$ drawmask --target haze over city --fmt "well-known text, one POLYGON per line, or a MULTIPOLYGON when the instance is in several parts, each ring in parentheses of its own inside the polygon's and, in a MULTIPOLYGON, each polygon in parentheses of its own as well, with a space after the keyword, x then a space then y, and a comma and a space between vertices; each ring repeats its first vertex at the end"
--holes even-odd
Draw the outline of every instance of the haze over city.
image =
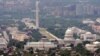
POLYGON ((100 4, 100 0, 0 0, 0 56, 100 56, 100 4))

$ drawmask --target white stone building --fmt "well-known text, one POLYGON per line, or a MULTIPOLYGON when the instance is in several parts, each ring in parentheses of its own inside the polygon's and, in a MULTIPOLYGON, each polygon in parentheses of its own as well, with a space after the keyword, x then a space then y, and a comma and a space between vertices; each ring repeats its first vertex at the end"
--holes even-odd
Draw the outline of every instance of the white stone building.
POLYGON ((96 22, 100 23, 100 18, 98 18, 97 17, 96 22))
POLYGON ((82 43, 82 40, 80 39, 76 39, 75 42, 74 46, 76 46, 81 43, 82 43))
POLYGON ((86 19, 88 20, 83 20, 83 22, 81 23, 86 24, 94 24, 95 22, 90 19, 86 19))
POLYGON ((85 47, 86 49, 92 52, 96 51, 100 46, 100 42, 98 41, 96 41, 90 44, 86 44, 85 47))
POLYGON ((72 32, 71 28, 70 28, 66 30, 64 39, 65 45, 71 45, 69 44, 74 43, 75 39, 73 37, 73 30, 72 32))
POLYGON ((86 49, 92 52, 96 51, 98 49, 97 46, 98 45, 90 44, 86 44, 85 47, 86 49))
POLYGON ((58 46, 51 42, 26 42, 28 43, 24 46, 25 48, 26 49, 27 49, 31 47, 35 49, 45 50, 49 50, 48 49, 57 47, 58 46))
POLYGON ((92 34, 91 32, 86 32, 88 33, 82 34, 81 35, 80 39, 84 41, 95 41, 96 39, 96 34, 92 34))
POLYGON ((7 48, 7 44, 8 44, 7 40, 3 37, 0 36, 0 49, 5 48, 7 48))
POLYGON ((0 39, 0 42, 2 40, 4 42, 0 43, 0 49, 5 48, 7 48, 7 43, 4 41, 6 40, 0 39))

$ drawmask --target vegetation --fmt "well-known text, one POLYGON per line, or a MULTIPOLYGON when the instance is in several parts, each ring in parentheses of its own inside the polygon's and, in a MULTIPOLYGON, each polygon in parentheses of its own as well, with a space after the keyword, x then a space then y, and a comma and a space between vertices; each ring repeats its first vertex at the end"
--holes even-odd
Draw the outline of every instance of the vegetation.
POLYGON ((36 41, 41 39, 42 35, 40 34, 38 30, 35 30, 31 29, 27 31, 31 31, 29 32, 28 33, 29 36, 33 37, 34 41, 35 39, 36 41))
MULTIPOLYGON (((50 17, 46 18, 48 19, 41 18, 40 23, 41 23, 40 26, 46 28, 47 28, 48 31, 60 38, 64 38, 65 31, 66 31, 68 27, 73 27, 73 26, 83 29, 83 30, 92 31, 91 28, 86 25, 82 23, 82 19, 76 18, 62 18, 50 17)), ((78 35, 77 38, 79 38, 78 35)))

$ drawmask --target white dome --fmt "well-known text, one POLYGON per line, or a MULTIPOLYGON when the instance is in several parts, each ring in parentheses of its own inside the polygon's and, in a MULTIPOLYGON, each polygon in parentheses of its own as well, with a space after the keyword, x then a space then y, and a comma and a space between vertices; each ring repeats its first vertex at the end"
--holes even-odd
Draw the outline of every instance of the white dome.
POLYGON ((93 34, 90 32, 86 32, 86 34, 93 34))
POLYGON ((73 34, 73 31, 71 29, 67 29, 65 33, 66 34, 73 34))
POLYGON ((72 29, 76 29, 76 27, 72 27, 72 29))

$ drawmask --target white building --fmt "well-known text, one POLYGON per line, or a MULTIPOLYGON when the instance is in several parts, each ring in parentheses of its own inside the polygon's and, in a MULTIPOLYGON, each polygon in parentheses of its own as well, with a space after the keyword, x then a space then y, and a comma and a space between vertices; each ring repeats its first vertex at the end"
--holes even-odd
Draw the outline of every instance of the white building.
POLYGON ((51 42, 26 42, 28 43, 24 46, 25 48, 26 49, 32 47, 32 48, 36 49, 45 50, 43 49, 47 50, 51 48, 54 48, 58 46, 51 42))
POLYGON ((0 49, 5 48, 7 48, 7 44, 8 44, 7 40, 3 37, 1 33, 0 34, 0 49))
POLYGON ((84 41, 95 41, 96 39, 96 34, 92 34, 91 32, 86 32, 88 33, 82 34, 81 35, 80 39, 84 41))
POLYGON ((97 17, 96 22, 100 23, 100 18, 98 18, 97 17))
POLYGON ((49 42, 48 38, 44 36, 44 37, 40 39, 40 42, 49 42))
POLYGON ((24 32, 19 32, 11 34, 12 35, 12 39, 14 39, 20 41, 24 41, 25 39, 29 39, 29 36, 24 32))
POLYGON ((95 22, 90 19, 86 19, 88 20, 83 20, 83 22, 81 23, 86 24, 94 24, 95 22))
POLYGON ((72 33, 77 33, 81 30, 80 29, 76 27, 72 27, 71 30, 74 32, 72 33))
POLYGON ((7 42, 8 41, 10 40, 8 35, 6 31, 3 31, 3 35, 7 42))
POLYGON ((93 52, 97 50, 100 46, 100 42, 98 41, 96 41, 90 44, 86 44, 85 47, 86 49, 93 52))
POLYGON ((98 49, 97 46, 98 45, 90 44, 86 44, 85 47, 86 49, 92 52, 96 51, 98 49))
POLYGON ((82 43, 82 40, 80 39, 76 39, 75 42, 74 46, 76 46, 81 43, 82 43))
POLYGON ((71 27, 70 29, 73 33, 78 35, 79 36, 82 34, 86 33, 87 31, 81 29, 76 27, 71 27))
POLYGON ((5 40, 6 39, 0 36, 0 49, 5 48, 7 48, 7 44, 9 43, 5 40))
POLYGON ((99 41, 96 41, 92 43, 100 47, 100 42, 99 41))
POLYGON ((64 40, 65 44, 68 45, 72 43, 74 43, 75 39, 73 37, 73 32, 70 28, 66 30, 64 40))

